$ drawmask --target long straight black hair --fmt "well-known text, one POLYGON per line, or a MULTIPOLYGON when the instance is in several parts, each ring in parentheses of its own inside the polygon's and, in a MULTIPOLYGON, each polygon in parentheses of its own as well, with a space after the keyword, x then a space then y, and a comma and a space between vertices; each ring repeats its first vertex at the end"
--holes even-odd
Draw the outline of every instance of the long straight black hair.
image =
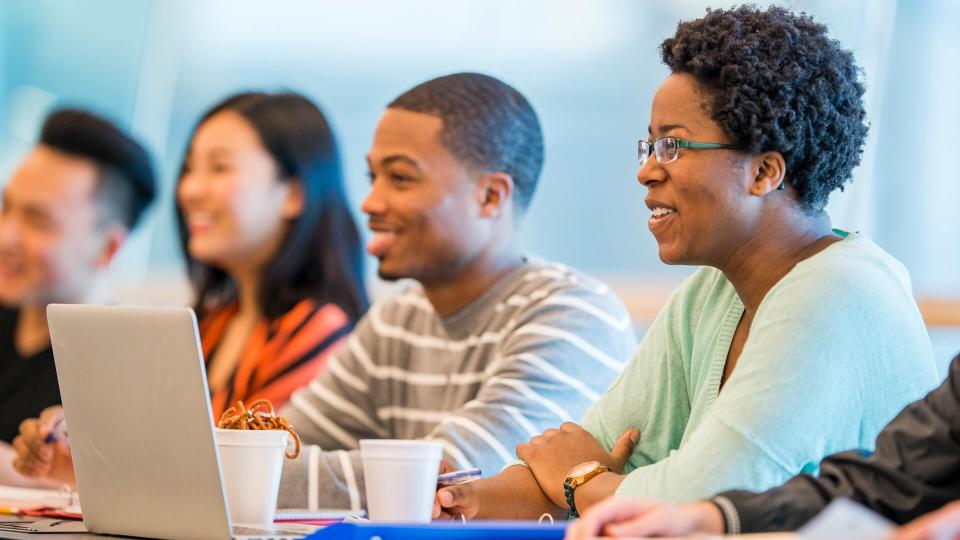
MULTIPOLYGON (((249 122, 257 133, 262 144, 277 164, 281 181, 301 182, 305 204, 300 215, 292 221, 280 249, 262 270, 259 297, 264 316, 269 321, 276 320, 302 300, 309 298, 319 302, 337 304, 355 323, 368 308, 368 300, 363 283, 363 255, 357 226, 349 210, 337 146, 332 130, 320 109, 306 97, 292 92, 275 93, 249 92, 231 96, 215 106, 202 117, 191 134, 178 179, 182 177, 189 149, 197 129, 214 115, 227 110, 238 113, 249 122)), ((177 204, 177 213, 180 241, 196 296, 196 311, 201 317, 209 310, 236 299, 236 286, 226 271, 193 259, 188 250, 189 235, 182 211, 177 204)))

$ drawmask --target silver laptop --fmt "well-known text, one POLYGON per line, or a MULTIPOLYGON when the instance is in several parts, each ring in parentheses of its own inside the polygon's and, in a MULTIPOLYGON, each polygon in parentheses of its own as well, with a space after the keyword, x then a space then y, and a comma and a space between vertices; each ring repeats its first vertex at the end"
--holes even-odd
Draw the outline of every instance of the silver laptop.
POLYGON ((191 309, 69 305, 51 305, 46 309, 84 522, 88 531, 108 534, 177 539, 296 538, 304 535, 282 530, 241 530, 232 528, 222 480, 203 361, 195 315, 191 309))

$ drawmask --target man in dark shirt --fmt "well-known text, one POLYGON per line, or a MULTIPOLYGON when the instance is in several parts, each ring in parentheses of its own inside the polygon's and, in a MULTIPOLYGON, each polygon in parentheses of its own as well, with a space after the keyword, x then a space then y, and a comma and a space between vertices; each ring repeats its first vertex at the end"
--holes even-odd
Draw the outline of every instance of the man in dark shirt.
POLYGON ((5 184, 0 209, 0 484, 24 483, 10 465, 14 455, 10 445, 23 419, 37 416, 45 407, 61 403, 45 313, 47 303, 89 302, 96 278, 104 271, 155 196, 155 179, 149 157, 143 147, 106 120, 82 111, 66 109, 52 113, 44 122, 39 141, 5 184))
POLYGON ((960 472, 960 355, 952 361, 947 379, 924 398, 908 406, 881 431, 873 453, 856 450, 837 454, 822 460, 819 476, 798 475, 779 487, 760 493, 733 491, 717 494, 712 500, 682 505, 664 505, 651 500, 629 499, 611 499, 592 509, 569 531, 568 538, 575 539, 592 537, 601 532, 613 536, 678 536, 698 532, 719 534, 795 530, 808 522, 836 498, 850 498, 898 524, 908 524, 893 535, 898 540, 960 537, 960 472))

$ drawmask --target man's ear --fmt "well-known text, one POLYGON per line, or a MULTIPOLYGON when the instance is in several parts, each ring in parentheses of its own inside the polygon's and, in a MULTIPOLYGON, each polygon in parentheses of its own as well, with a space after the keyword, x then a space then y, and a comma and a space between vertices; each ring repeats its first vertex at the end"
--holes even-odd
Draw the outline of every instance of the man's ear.
POLYGON ((110 265, 110 264, 124 243, 129 233, 127 228, 119 224, 115 224, 107 227, 103 233, 100 249, 95 259, 94 264, 97 269, 103 269, 110 265))
POLYGON ((774 151, 768 151, 760 154, 753 159, 753 165, 754 179, 750 187, 750 192, 754 195, 760 197, 764 196, 773 191, 780 189, 784 189, 785 185, 786 167, 785 160, 780 152, 774 151))
POLYGON ((300 216, 303 211, 305 204, 305 197, 303 184, 301 180, 297 178, 293 178, 284 182, 287 191, 285 200, 281 210, 281 214, 284 219, 291 220, 295 219, 300 216))
POLYGON ((477 181, 477 198, 480 205, 480 215, 484 217, 498 217, 507 207, 511 200, 514 188, 514 183, 511 175, 504 172, 495 172, 485 174, 477 181))

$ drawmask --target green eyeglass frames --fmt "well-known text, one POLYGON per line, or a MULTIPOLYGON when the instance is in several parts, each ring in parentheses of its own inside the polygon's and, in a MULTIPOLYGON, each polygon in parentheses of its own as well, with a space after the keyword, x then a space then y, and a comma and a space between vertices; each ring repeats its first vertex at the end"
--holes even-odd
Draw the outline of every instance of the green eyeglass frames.
POLYGON ((728 144, 697 142, 689 141, 669 136, 664 136, 656 139, 652 143, 646 140, 640 140, 638 143, 638 162, 641 167, 645 164, 651 153, 655 155, 658 162, 664 164, 672 162, 678 159, 680 148, 693 149, 733 149, 737 147, 728 144))

